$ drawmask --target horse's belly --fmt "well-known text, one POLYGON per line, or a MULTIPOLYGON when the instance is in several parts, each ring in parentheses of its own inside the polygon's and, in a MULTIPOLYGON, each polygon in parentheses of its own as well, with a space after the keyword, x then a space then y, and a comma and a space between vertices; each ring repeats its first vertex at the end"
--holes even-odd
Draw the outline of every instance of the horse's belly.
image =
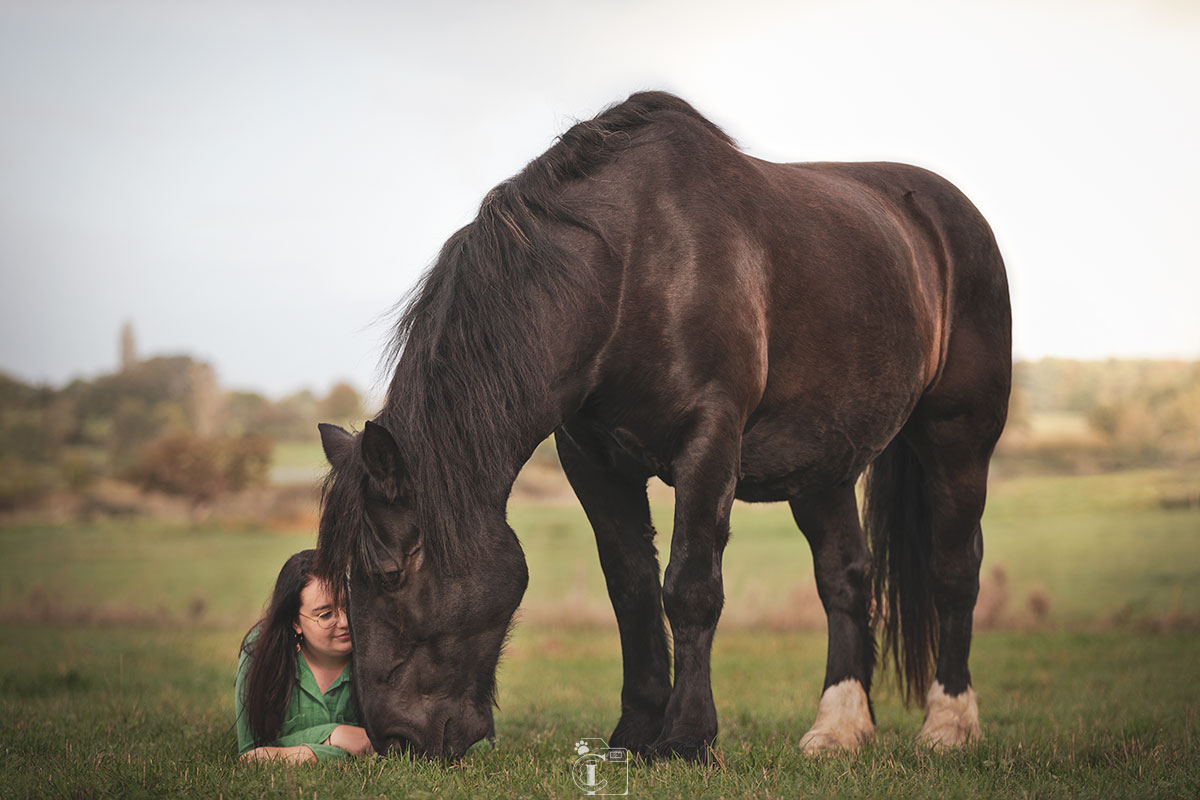
POLYGON ((831 486, 853 481, 880 451, 863 449, 839 431, 808 432, 801 438, 789 432, 778 437, 748 437, 743 440, 742 472, 736 491, 737 499, 753 502, 768 502, 790 500, 831 486))
POLYGON ((911 411, 916 399, 915 393, 911 400, 884 402, 840 409, 833 413, 817 414, 799 404, 755 415, 743 435, 741 473, 736 496, 744 501, 761 502, 789 500, 833 486, 854 482, 894 437, 911 411))

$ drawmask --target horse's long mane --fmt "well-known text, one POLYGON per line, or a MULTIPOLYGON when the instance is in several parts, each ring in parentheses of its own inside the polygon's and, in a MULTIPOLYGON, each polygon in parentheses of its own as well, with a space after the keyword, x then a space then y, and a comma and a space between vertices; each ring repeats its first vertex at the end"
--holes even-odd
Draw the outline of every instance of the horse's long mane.
MULTIPOLYGON (((593 233, 615 255, 587 209, 564 200, 561 190, 567 183, 586 178, 637 143, 634 133, 659 122, 666 137, 683 125, 705 129, 732 146, 733 141, 682 99, 662 92, 637 93, 592 119, 574 124, 551 148, 485 196, 476 219, 451 236, 424 277, 400 305, 398 321, 383 363, 395 371, 378 421, 390 431, 400 446, 426 555, 441 572, 471 557, 476 536, 487 524, 481 493, 491 502, 503 502, 510 487, 498 479, 520 466, 519 438, 530 434, 554 379, 550 341, 564 332, 547 329, 552 318, 582 313, 596 300, 596 275, 580 256, 561 247, 551 233, 562 224, 593 233)), ((324 503, 337 511, 322 523, 320 550, 329 575, 343 573, 351 557, 367 558, 376 545, 362 535, 361 506, 349 498, 366 478, 356 455, 341 475, 332 471, 325 484, 324 503)))

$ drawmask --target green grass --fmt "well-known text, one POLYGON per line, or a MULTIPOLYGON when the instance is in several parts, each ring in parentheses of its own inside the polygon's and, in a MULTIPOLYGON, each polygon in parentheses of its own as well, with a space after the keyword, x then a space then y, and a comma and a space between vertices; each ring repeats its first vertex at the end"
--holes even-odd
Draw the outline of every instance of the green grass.
MULTIPOLYGON (((1025 608, 1030 592, 1039 591, 1049 602, 1048 626, 1057 628, 1200 619, 1200 509, 1165 508, 1162 502, 1199 485, 1199 478, 1165 472, 1141 472, 1115 475, 1022 478, 993 485, 985 518, 985 586, 998 565, 1007 577, 1007 620, 1015 625, 1030 622, 1025 608)), ((148 522, 109 521, 89 525, 0 527, 0 604, 38 618, 140 619, 151 616, 217 624, 248 624, 258 612, 280 564, 294 551, 315 545, 315 530, 259 531, 148 522)), ((823 619, 815 593, 809 548, 785 505, 735 506, 732 539, 725 553, 726 625, 819 629, 823 619)), ((607 623, 612 616, 590 529, 579 506, 513 505, 508 518, 524 544, 531 580, 523 608, 528 619, 549 623, 607 623)), ((671 509, 668 501, 653 505, 663 568, 669 554, 671 509)))
POLYGON ((289 441, 276 443, 273 449, 270 476, 272 482, 278 484, 290 484, 309 483, 320 480, 329 467, 319 442, 314 441, 294 442, 289 441))
POLYGON ((1200 617, 1200 508, 1166 508, 1174 499, 1200 487, 1200 476, 1160 471, 1075 477, 1043 477, 1015 479, 992 487, 983 524, 985 544, 984 574, 995 565, 1005 566, 1014 598, 1020 602, 1033 587, 1039 587, 1051 597, 1051 620, 1069 626, 1113 620, 1189 619, 1194 622, 1200 617))
POLYGON ((0 567, 0 605, 27 617, 122 622, 136 622, 156 618, 230 626, 248 623, 257 615, 284 560, 294 551, 313 546, 315 536, 307 533, 233 530, 138 521, 0 529, 0 549, 6 554, 0 567))
MULTIPOLYGON (((810 554, 785 507, 737 507, 725 565, 728 600, 714 649, 713 686, 721 722, 718 764, 706 768, 676 763, 633 766, 631 797, 1199 796, 1200 788, 1200 637, 1190 625, 1200 613, 1200 512, 1163 501, 1196 490, 1196 477, 1162 471, 1072 478, 1022 478, 993 485, 985 524, 985 572, 1002 563, 1010 597, 1010 630, 980 633, 971 660, 987 740, 963 752, 936 757, 915 748, 920 711, 902 709, 890 678, 876 678, 877 737, 855 757, 807 759, 796 746, 815 715, 825 660, 825 637, 814 624, 810 554), (1021 614, 1027 593, 1036 588, 1050 598, 1050 617, 1034 630, 1021 614), (1163 621, 1177 623, 1174 633, 1144 633, 1163 621)), ((225 529, 137 521, 0 528, 0 599, 8 615, 0 630, 0 749, 4 763, 0 796, 278 795, 308 797, 579 796, 570 779, 571 745, 580 737, 607 736, 619 713, 620 653, 591 537, 578 507, 513 506, 509 515, 526 548, 532 578, 520 623, 501 667, 496 750, 475 751, 457 766, 380 759, 301 768, 241 765, 233 759, 232 684, 238 640, 259 610, 285 556, 314 542, 314 532, 225 529)), ((669 547, 670 503, 654 505, 664 555, 669 547)))
MULTIPOLYGON (((458 766, 381 759, 299 768, 241 765, 233 759, 232 682, 236 641, 223 631, 9 625, 0 648, 5 795, 137 796, 150 795, 349 797, 574 797, 571 744, 581 736, 606 736, 618 713, 619 652, 610 632, 521 628, 501 669, 496 750, 477 750, 458 766)), ((963 752, 935 756, 916 748, 920 711, 905 711, 885 684, 876 694, 878 735, 856 756, 810 759, 799 753, 797 743, 814 716, 825 653, 822 635, 741 631, 718 635, 714 653, 714 691, 723 728, 716 747, 721 762, 707 768, 675 763, 633 766, 629 782, 633 797, 928 797, 932 796, 1195 797, 1200 789, 1200 686, 1194 665, 1200 661, 1200 639, 1185 634, 985 634, 976 639, 974 668, 987 740, 963 752)))

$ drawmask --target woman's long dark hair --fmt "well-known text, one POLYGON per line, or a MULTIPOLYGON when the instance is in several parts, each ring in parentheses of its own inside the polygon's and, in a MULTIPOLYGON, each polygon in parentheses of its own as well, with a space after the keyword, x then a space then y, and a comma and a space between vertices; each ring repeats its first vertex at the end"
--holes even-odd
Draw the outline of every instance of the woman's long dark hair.
POLYGON ((315 576, 313 571, 316 551, 309 549, 297 553, 289 558, 280 571, 266 611, 243 639, 241 649, 251 655, 243 699, 243 710, 257 746, 265 745, 274 740, 282 727, 296 678, 297 639, 293 624, 298 616, 301 603, 300 594, 315 576))

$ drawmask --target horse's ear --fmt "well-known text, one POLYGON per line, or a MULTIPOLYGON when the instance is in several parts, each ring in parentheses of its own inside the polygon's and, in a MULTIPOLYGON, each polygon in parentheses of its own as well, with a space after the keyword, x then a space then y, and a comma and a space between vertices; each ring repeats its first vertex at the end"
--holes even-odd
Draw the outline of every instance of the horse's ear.
POLYGON ((367 471, 380 485, 390 502, 395 502, 401 495, 401 488, 404 477, 404 471, 400 451, 393 437, 385 427, 371 421, 367 421, 362 434, 361 452, 367 471))
POLYGON ((339 426, 321 422, 318 426, 325 455, 330 464, 336 469, 342 468, 350 454, 354 436, 339 426))

